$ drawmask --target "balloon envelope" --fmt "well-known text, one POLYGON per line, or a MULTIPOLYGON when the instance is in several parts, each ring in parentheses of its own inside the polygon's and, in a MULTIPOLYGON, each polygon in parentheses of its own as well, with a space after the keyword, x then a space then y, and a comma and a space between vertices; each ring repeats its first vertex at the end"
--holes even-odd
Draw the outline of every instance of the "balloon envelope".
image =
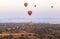
POLYGON ((31 9, 30 11, 29 9, 28 14, 31 15, 32 13, 31 9))
POLYGON ((36 5, 33 6, 36 7, 36 5))
POLYGON ((53 6, 50 7, 53 8, 53 6))
POLYGON ((27 7, 28 5, 28 3, 24 3, 24 6, 27 7))

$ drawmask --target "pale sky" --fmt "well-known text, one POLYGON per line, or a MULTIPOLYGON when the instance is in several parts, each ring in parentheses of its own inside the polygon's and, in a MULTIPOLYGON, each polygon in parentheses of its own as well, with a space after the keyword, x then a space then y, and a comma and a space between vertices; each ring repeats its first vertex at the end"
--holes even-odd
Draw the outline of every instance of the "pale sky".
MULTIPOLYGON (((35 20, 35 21, 39 21, 35 19, 38 19, 38 18, 41 19, 41 18, 45 18, 45 19, 47 18, 50 19, 50 18, 57 18, 58 19, 60 18, 60 0, 0 0, 0 20, 1 20, 1 22, 8 22, 9 21, 9 22, 20 22, 22 20, 23 22, 25 21, 26 22, 26 21, 30 21, 31 19, 32 21, 35 20), (28 10, 32 10, 33 13, 32 14, 30 17, 27 12, 28 10), (27 7, 24 7, 24 4, 26 2, 28 3, 28 6, 27 7), (38 6, 36 8, 34 7, 35 4, 38 6), (51 8, 51 5, 53 5, 54 6, 54 8, 51 8), (19 21, 15 20, 18 19, 19 21), (8 19, 11 19, 11 20, 8 20, 8 19), (29 19, 29 20, 26 20, 26 19, 29 19), (23 21, 22 19, 24 19, 23 21), (32 20, 32 19, 34 19, 32 20), (12 20, 13 19, 13 20, 12 20)), ((54 22, 60 22, 60 20, 58 21, 55 19, 55 21, 53 20, 54 22)), ((44 20, 42 20, 43 22, 44 20)), ((46 20, 48 22, 48 21, 46 20)), ((50 22, 51 20, 49 22, 50 22)), ((41 21, 41 20, 40 20, 41 21)))

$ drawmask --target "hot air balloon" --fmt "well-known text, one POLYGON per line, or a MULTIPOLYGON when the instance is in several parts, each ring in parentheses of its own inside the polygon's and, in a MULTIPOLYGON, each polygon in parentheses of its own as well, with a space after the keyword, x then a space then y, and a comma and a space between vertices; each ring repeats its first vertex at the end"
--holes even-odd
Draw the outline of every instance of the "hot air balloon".
POLYGON ((26 3, 25 1, 24 6, 27 7, 28 5, 27 1, 26 3))
POLYGON ((50 8, 54 8, 54 4, 56 3, 50 3, 50 8))
POLYGON ((50 7, 53 8, 53 6, 50 7))
POLYGON ((31 17, 32 12, 30 9, 28 12, 28 13, 31 17))
POLYGON ((33 6, 36 7, 36 5, 33 6))

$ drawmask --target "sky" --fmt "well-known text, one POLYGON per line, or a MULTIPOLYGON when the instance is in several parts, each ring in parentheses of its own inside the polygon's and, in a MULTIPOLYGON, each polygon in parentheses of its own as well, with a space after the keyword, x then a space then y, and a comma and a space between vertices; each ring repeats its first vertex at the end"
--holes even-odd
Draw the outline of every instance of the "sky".
POLYGON ((0 0, 0 21, 1 23, 10 22, 27 22, 31 21, 36 22, 41 22, 54 23, 60 23, 60 0, 0 0), (30 17, 27 12, 28 10, 32 10, 32 15, 30 17), (26 8, 24 5, 25 2, 29 3, 28 4, 28 6, 26 8), (52 4, 54 6, 55 7, 51 8, 52 4), (37 7, 34 7, 35 4, 37 7))

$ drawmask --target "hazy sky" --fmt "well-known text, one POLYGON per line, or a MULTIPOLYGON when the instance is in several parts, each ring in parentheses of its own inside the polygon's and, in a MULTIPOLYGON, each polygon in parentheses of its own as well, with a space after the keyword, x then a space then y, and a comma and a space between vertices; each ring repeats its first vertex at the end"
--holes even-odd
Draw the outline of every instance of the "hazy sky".
MULTIPOLYGON (((41 20, 38 19, 42 19, 42 18, 45 18, 45 21, 50 22, 51 21, 50 18, 57 18, 58 20, 55 19, 55 21, 53 20, 54 22, 60 22, 60 19, 59 18, 60 18, 60 0, 0 0, 0 22, 8 22, 9 21, 9 22, 20 22, 22 20, 24 22, 24 21, 26 22, 26 21, 29 21, 31 20, 34 21, 35 20, 35 21, 38 21, 38 22, 41 21, 41 20), (32 10, 33 13, 32 14, 30 17, 27 12, 28 10, 32 10), (28 3, 28 7, 24 7, 24 4, 26 2, 28 3), (35 4, 38 6, 36 8, 34 7, 35 4), (53 5, 54 6, 54 8, 51 8, 51 5, 53 5), (48 18, 50 20, 48 21, 46 18, 48 18), (28 20, 26 20, 27 18, 28 20), (38 20, 36 20, 37 18, 38 20), (23 20, 22 19, 23 19, 23 20), (59 20, 59 21, 58 21, 59 20)), ((43 19, 42 21, 44 21, 43 19)))

